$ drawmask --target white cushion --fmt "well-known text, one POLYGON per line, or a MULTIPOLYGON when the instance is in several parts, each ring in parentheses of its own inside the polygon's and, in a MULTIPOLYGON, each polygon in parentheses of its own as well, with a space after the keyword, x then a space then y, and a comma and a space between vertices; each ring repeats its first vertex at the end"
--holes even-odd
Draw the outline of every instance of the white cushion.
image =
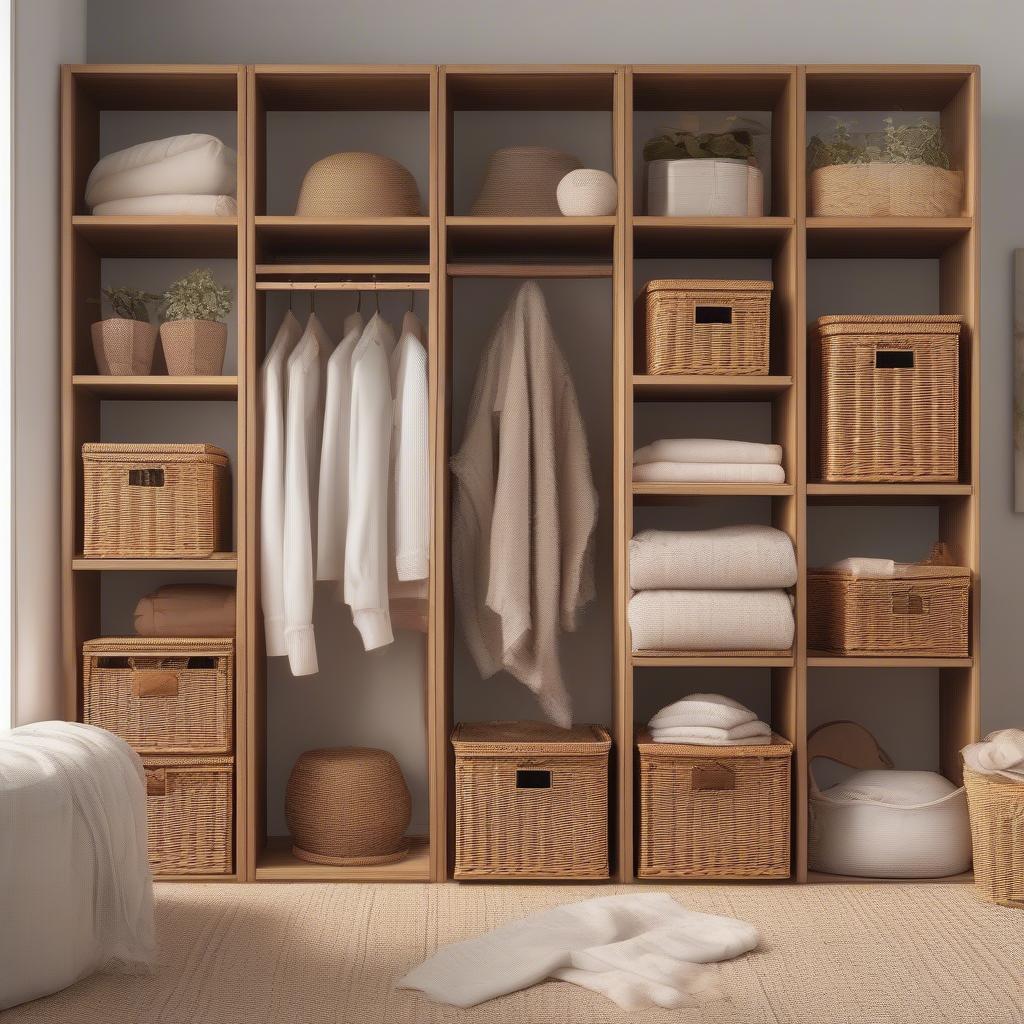
POLYGON ((93 214, 103 216, 139 216, 143 215, 158 216, 189 215, 206 216, 233 216, 237 214, 237 203, 233 196, 220 195, 166 194, 129 198, 101 203, 92 208, 93 214))
POLYGON ((957 787, 943 776, 933 772, 920 771, 867 770, 855 773, 843 781, 825 791, 830 800, 845 802, 863 802, 889 805, 899 807, 912 807, 938 800, 955 792, 957 787))

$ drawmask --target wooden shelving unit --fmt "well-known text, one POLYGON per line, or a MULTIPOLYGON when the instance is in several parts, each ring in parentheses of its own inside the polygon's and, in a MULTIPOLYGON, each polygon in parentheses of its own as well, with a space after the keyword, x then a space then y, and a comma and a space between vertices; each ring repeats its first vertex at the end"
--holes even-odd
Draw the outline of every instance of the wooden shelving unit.
POLYGON ((614 648, 612 671, 613 877, 634 880, 634 736, 637 691, 659 670, 672 670, 686 693, 689 669, 749 668, 764 672, 774 730, 793 741, 793 881, 842 881, 809 875, 807 863, 807 704, 816 669, 934 671, 939 693, 941 770, 958 778, 957 751, 979 731, 978 169, 978 74, 970 66, 318 66, 80 66, 64 68, 62 89, 63 629, 68 716, 80 714, 80 647, 100 631, 100 580, 105 572, 232 572, 240 595, 237 629, 236 877, 241 880, 443 880, 452 873, 454 766, 448 738, 454 719, 449 457, 453 448, 456 283, 470 278, 602 279, 610 282, 613 339, 608 412, 612 429, 613 532, 614 648), (425 726, 429 791, 429 834, 416 840, 411 858, 383 868, 333 869, 301 862, 266 825, 267 673, 259 599, 258 514, 261 419, 255 396, 266 339, 268 295, 315 282, 334 289, 404 287, 428 295, 434 524, 425 726), (808 427, 807 340, 809 259, 925 259, 937 261, 940 310, 963 315, 960 480, 944 485, 826 484, 815 479, 808 427), (776 654, 634 654, 629 637, 627 552, 638 509, 659 504, 661 517, 691 505, 760 501, 768 520, 794 538, 798 562, 795 648, 776 654), (237 432, 235 552, 204 560, 96 560, 81 558, 81 443, 99 438, 102 402, 181 400, 235 403, 237 432), (974 572, 970 658, 837 657, 806 649, 807 512, 820 506, 865 506, 864 515, 906 505, 936 508, 939 535, 974 572), (267 115, 281 111, 418 111, 429 120, 429 180, 423 216, 375 219, 299 218, 268 207, 267 115), (96 375, 88 336, 104 258, 237 259, 238 369, 232 376, 111 378, 96 375), (470 111, 599 111, 610 118, 611 165, 620 189, 616 215, 592 218, 477 218, 456 207, 457 116, 470 111), (808 217, 804 159, 808 111, 937 110, 966 189, 963 215, 946 219, 808 217), (84 180, 100 152, 100 112, 149 109, 235 111, 239 160, 239 217, 93 217, 83 206, 84 180), (774 284, 770 371, 764 378, 647 375, 634 338, 633 308, 647 260, 754 259, 765 261, 774 284), (646 216, 639 201, 641 166, 636 118, 652 111, 761 111, 771 118, 770 188, 766 216, 755 218, 669 218, 646 216), (771 437, 784 448, 785 485, 633 484, 634 416, 652 404, 691 403, 763 403, 770 409, 771 437))

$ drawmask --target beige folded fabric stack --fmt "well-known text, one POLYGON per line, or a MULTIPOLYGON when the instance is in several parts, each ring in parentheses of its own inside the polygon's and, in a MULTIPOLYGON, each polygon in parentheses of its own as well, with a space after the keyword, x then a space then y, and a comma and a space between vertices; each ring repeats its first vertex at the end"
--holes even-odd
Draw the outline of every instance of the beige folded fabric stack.
POLYGON ((235 616, 235 588, 229 586, 196 584, 167 584, 139 600, 134 613, 134 629, 139 636, 184 638, 191 637, 233 637, 236 631, 235 616))
POLYGON ((695 439, 665 439, 656 441, 637 450, 634 454, 633 478, 635 482, 702 482, 785 483, 785 472, 782 466, 782 449, 780 445, 717 439, 695 439))

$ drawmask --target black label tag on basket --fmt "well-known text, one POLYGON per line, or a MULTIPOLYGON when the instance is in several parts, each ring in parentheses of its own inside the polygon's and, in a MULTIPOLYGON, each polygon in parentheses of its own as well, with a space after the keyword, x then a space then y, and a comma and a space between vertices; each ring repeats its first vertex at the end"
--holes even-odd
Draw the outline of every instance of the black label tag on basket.
POLYGON ((696 306, 694 312, 694 322, 697 324, 732 324, 732 309, 728 306, 696 306))
POLYGON ((875 354, 875 368, 914 368, 914 352, 910 350, 877 350, 875 354))
POLYGON ((163 487, 165 482, 164 475, 164 470, 161 468, 150 468, 146 469, 135 469, 129 470, 129 485, 143 487, 163 487))
POLYGON ((525 769, 517 769, 516 774, 516 789, 549 789, 551 786, 551 772, 547 770, 525 769))

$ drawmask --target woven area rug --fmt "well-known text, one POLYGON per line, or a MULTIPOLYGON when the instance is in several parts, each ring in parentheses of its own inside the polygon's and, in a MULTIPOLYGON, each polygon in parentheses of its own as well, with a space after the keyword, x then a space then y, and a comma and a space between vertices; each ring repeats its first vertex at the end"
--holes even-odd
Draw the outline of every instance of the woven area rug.
POLYGON ((4 1024, 418 1024, 446 1022, 509 1024, 674 1021, 727 1024, 1016 1024, 1024 1023, 1024 913, 978 902, 970 885, 691 886, 666 889, 688 907, 754 921, 765 936, 761 950, 719 968, 727 998, 680 1011, 652 1010, 627 1015, 603 998, 565 983, 551 982, 465 1011, 437 1005, 417 993, 392 991, 392 982, 438 947, 556 904, 629 889, 605 886, 309 885, 158 885, 157 912, 162 965, 156 975, 139 979, 100 974, 58 994, 3 1013, 4 1024))

